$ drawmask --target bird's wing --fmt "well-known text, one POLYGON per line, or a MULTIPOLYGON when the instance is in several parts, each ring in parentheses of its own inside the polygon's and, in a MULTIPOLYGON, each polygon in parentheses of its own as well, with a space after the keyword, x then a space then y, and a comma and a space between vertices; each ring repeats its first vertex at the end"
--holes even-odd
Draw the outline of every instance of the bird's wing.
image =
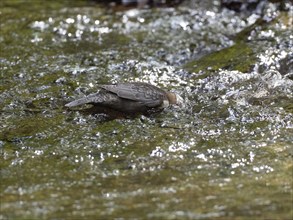
POLYGON ((132 100, 140 102, 149 107, 156 107, 161 105, 166 97, 166 93, 162 90, 152 85, 151 85, 144 83, 118 83, 120 84, 112 85, 101 85, 100 87, 106 90, 116 94, 120 97, 126 99, 132 100))

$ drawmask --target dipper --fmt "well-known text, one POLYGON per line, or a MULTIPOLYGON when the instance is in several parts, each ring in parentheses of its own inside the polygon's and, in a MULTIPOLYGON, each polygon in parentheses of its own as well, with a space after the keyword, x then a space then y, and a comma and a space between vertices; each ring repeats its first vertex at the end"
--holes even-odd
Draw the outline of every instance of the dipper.
POLYGON ((109 109, 109 111, 117 111, 123 113, 129 114, 140 113, 149 113, 162 111, 165 108, 173 104, 181 106, 183 105, 183 100, 178 94, 169 92, 150 84, 139 82, 130 82, 126 83, 119 83, 112 85, 99 85, 100 89, 97 93, 91 94, 85 97, 71 102, 65 105, 67 107, 73 107, 85 104, 91 104, 105 110, 109 109))

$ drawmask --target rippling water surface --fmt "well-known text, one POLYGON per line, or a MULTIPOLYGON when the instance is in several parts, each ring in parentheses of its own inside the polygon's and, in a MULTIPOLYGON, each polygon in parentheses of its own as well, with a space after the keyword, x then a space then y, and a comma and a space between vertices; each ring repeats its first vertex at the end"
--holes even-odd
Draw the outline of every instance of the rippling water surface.
POLYGON ((193 1, 187 1, 175 8, 156 8, 115 10, 85 1, 69 3, 2 1, 0 5, 1 26, 0 45, 0 92, 1 206, 0 219, 164 219, 292 219, 293 91, 293 52, 292 18, 293 8, 289 1, 281 9, 278 4, 267 3, 262 7, 263 12, 240 13, 220 8, 218 0, 197 4, 193 1), (136 81, 147 82, 181 94, 185 101, 185 108, 170 107, 159 114, 148 117, 142 116, 132 119, 121 119, 109 120, 103 115, 86 114, 82 111, 70 111, 63 105, 75 98, 82 97, 97 90, 97 84, 121 82, 119 81, 136 81))

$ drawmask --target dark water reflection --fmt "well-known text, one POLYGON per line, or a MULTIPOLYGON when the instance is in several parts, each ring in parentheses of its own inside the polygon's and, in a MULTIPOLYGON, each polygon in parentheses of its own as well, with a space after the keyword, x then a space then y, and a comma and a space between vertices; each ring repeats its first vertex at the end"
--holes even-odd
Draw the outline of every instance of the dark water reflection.
POLYGON ((1 53, 0 94, 1 204, 0 219, 111 219, 115 218, 130 219, 292 219, 292 123, 293 119, 292 104, 293 85, 292 78, 292 5, 288 3, 285 11, 279 10, 278 4, 268 3, 263 10, 263 15, 257 14, 238 13, 220 8, 218 1, 210 1, 200 4, 186 1, 178 8, 134 9, 116 12, 100 6, 81 2, 67 4, 50 2, 30 3, 1 1, 1 53), (154 116, 109 120, 103 115, 85 114, 81 111, 69 111, 63 105, 73 99, 96 91, 96 83, 114 83, 118 81, 136 81, 149 82, 180 94, 185 98, 186 106, 182 109, 170 108, 154 116))

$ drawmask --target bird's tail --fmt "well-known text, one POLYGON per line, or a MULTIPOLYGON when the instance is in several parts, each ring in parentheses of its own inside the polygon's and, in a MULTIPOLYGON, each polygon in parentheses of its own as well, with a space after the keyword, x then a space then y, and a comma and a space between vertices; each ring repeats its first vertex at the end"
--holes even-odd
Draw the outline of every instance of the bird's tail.
POLYGON ((85 104, 89 104, 95 102, 97 98, 98 94, 97 92, 96 94, 94 94, 87 96, 83 98, 78 99, 66 104, 65 106, 68 107, 74 107, 85 104))

